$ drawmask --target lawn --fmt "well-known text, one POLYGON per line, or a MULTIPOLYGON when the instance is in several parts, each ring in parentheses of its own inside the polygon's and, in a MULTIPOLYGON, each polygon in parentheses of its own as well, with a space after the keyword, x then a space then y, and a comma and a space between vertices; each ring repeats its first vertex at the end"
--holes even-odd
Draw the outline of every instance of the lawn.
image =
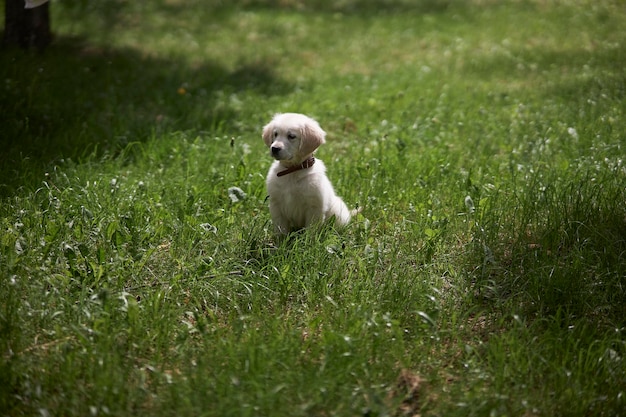
POLYGON ((418 416, 619 416, 626 410, 626 42, 626 9, 620 0, 325 0, 149 1, 52 1, 53 45, 43 52, 0 49, 0 372, 0 416, 418 416), (318 152, 339 195, 351 206, 363 209, 344 231, 328 225, 275 240, 267 206, 265 175, 272 161, 261 139, 261 128, 277 112, 303 112, 317 119, 329 136, 318 152))

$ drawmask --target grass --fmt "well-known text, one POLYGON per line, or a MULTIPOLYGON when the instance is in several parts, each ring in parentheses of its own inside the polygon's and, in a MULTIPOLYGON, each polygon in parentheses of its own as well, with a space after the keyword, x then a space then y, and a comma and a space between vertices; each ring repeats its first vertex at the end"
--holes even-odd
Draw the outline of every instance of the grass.
POLYGON ((626 14, 618 1, 318 1, 312 2, 239 1, 231 4, 169 1, 137 2, 60 2, 51 5, 56 42, 45 54, 2 49, 0 112, 4 153, 0 157, 0 415, 366 415, 526 415, 530 416, 621 415, 624 410, 626 285, 626 171, 624 166, 626 14), (277 111, 297 111, 313 115, 330 134, 320 152, 336 190, 350 204, 364 209, 344 232, 328 227, 296 234, 280 245, 273 241, 263 179, 271 161, 260 138, 260 128, 277 111))

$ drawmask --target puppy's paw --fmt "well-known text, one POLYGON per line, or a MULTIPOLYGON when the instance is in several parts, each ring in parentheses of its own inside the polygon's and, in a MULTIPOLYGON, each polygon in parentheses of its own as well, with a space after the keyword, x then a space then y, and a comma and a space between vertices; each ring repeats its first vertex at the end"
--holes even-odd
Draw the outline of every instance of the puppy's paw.
POLYGON ((362 207, 357 207, 351 210, 350 209, 350 213, 351 217, 353 217, 357 215, 362 212, 362 207))

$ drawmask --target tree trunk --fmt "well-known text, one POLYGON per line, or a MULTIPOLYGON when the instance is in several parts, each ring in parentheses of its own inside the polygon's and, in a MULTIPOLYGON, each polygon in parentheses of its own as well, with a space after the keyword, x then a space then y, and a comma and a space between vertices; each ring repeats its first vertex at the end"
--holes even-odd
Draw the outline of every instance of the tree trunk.
POLYGON ((41 50, 50 44, 52 38, 50 29, 49 14, 49 3, 45 3, 37 7, 30 9, 25 9, 25 4, 24 0, 5 0, 5 24, 4 43, 7 45, 15 45, 23 48, 36 47, 41 50))

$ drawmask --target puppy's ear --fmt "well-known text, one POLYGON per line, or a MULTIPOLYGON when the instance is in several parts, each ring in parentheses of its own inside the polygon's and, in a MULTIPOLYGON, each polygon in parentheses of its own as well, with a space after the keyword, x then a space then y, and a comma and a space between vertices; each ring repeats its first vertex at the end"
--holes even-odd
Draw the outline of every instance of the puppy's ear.
POLYGON ((306 123, 302 129, 301 136, 301 140, 299 152, 303 155, 308 155, 312 153, 321 145, 326 142, 325 141, 326 132, 321 128, 317 122, 311 119, 306 123))
POLYGON ((271 122, 264 126, 262 133, 262 137, 266 146, 270 147, 272 142, 274 126, 274 124, 273 119, 271 122))

